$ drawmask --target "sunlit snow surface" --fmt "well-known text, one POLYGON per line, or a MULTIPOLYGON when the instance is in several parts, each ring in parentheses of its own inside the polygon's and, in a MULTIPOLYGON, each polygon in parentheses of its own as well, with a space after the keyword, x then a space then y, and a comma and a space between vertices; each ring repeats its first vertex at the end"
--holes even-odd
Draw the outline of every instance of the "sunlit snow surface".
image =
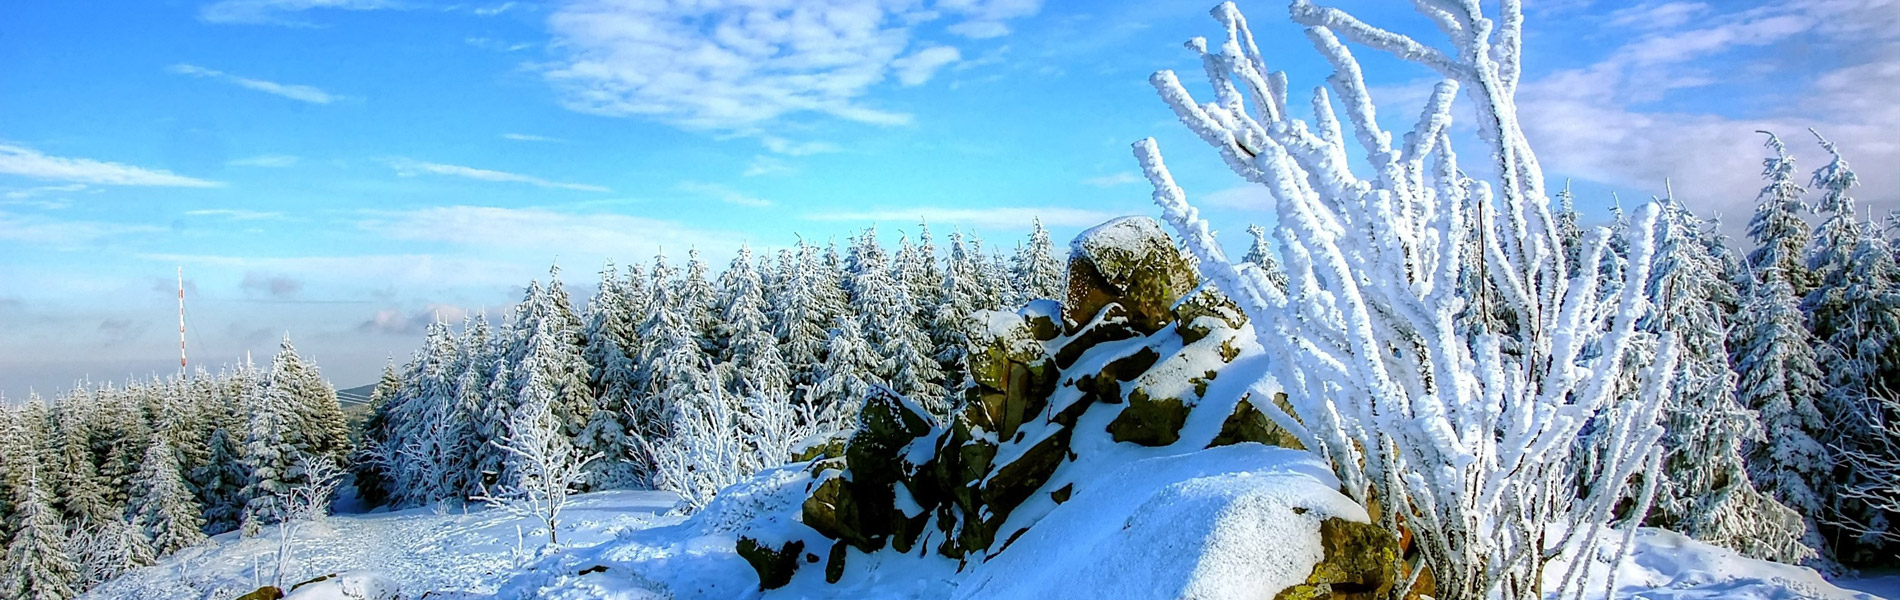
MULTIPOLYGON (((803 487, 795 467, 768 471, 691 520, 659 515, 674 503, 670 495, 656 492, 605 492, 579 496, 562 528, 568 551, 550 557, 529 557, 537 543, 530 525, 491 511, 437 513, 428 509, 336 517, 300 531, 287 581, 341 572, 354 574, 339 584, 301 590, 294 598, 355 598, 339 591, 378 576, 400 587, 405 599, 422 595, 452 600, 547 598, 551 600, 674 598, 678 599, 883 598, 902 600, 1028 597, 1120 598, 1178 594, 1234 598, 1192 583, 1219 584, 1225 575, 1280 577, 1272 565, 1194 564, 1195 552, 1240 556, 1278 552, 1273 543, 1281 541, 1289 558, 1306 550, 1300 534, 1274 533, 1274 522, 1241 514, 1195 517, 1218 528, 1172 527, 1162 522, 1193 506, 1251 507, 1270 515, 1279 507, 1320 502, 1332 511, 1335 493, 1317 484, 1330 477, 1291 451, 1236 448, 1140 460, 1108 480, 1122 495, 1078 493, 992 562, 958 571, 955 561, 928 556, 859 555, 842 582, 824 584, 821 564, 809 565, 789 587, 761 595, 752 571, 734 550, 737 529, 773 526, 758 520, 793 513, 803 487), (517 524, 521 527, 526 553, 517 550, 517 524), (608 569, 582 576, 577 573, 596 564, 608 569)), ((1876 599, 1880 596, 1835 588, 1811 570, 1751 560, 1663 530, 1641 530, 1633 560, 1618 568, 1618 598, 1676 599, 1876 599)), ((276 541, 267 534, 247 541, 228 534, 95 590, 89 598, 231 598, 253 588, 253 567, 268 581, 276 541)), ((1608 565, 1595 566, 1592 598, 1599 597, 1608 565)), ((1878 590, 1895 582, 1869 581, 1878 590)))

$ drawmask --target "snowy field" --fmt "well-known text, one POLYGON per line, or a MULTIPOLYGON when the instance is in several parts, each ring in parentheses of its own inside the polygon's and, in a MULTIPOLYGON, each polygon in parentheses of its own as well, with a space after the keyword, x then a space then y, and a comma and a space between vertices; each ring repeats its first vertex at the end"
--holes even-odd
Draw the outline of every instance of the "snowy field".
MULTIPOLYGON (((430 509, 338 516, 298 531, 286 580, 294 582, 336 572, 372 572, 400 586, 404 597, 477 600, 543 597, 531 590, 551 581, 570 580, 558 598, 674 598, 678 599, 867 598, 934 600, 962 597, 957 587, 989 569, 972 569, 960 574, 948 560, 891 561, 869 568, 836 586, 798 586, 761 595, 750 567, 734 552, 734 534, 707 533, 719 528, 662 514, 676 502, 669 493, 615 490, 578 496, 561 531, 570 547, 565 556, 536 558, 532 526, 496 511, 438 513, 430 509), (609 555, 618 569, 590 578, 595 585, 570 585, 582 578, 556 571, 609 555)), ((1900 599, 1900 577, 1884 576, 1831 584, 1811 570, 1748 559, 1667 531, 1641 529, 1632 561, 1617 569, 1617 597, 1659 600, 1900 599)), ((103 586, 84 597, 102 599, 231 599, 271 579, 276 540, 268 528, 263 536, 243 541, 231 533, 103 586)), ((1040 559, 1018 555, 1012 564, 1061 564, 1061 555, 1040 559)), ((1607 565, 1597 565, 1593 579, 1601 583, 1607 565)), ((1100 588, 1101 597, 1116 597, 1112 590, 1100 588)))

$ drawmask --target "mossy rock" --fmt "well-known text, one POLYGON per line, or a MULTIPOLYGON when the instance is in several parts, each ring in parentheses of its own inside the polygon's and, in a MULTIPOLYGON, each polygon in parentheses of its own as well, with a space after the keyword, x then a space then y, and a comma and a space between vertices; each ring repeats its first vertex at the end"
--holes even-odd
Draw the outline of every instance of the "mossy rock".
POLYGON ((1049 424, 1054 430, 1009 462, 998 466, 982 490, 982 498, 990 510, 990 520, 999 523, 1016 507, 1042 487, 1053 473, 1068 456, 1072 429, 1054 424, 1049 424))
POLYGON ((929 434, 933 427, 933 420, 922 408, 886 389, 878 387, 870 394, 860 412, 857 429, 850 437, 844 452, 853 480, 860 484, 878 484, 887 485, 897 482, 902 474, 903 449, 916 440, 929 434))
POLYGON ((1321 522, 1319 530, 1324 557, 1304 582, 1281 591, 1275 596, 1275 600, 1331 599, 1336 600, 1371 600, 1385 598, 1396 583, 1395 564, 1398 554, 1398 540, 1392 533, 1374 525, 1329 517, 1321 522))
POLYGON ((238 597, 234 600, 277 600, 283 598, 285 594, 282 589, 272 586, 264 586, 238 597))
POLYGON ((1116 442, 1130 442, 1145 446, 1157 447, 1170 445, 1179 440, 1181 428, 1185 425, 1189 409, 1180 398, 1152 398, 1142 390, 1137 389, 1129 393, 1128 404, 1106 428, 1116 442))
POLYGON ((866 552, 872 552, 882 548, 891 532, 891 516, 893 512, 894 495, 888 484, 880 485, 854 481, 840 475, 825 478, 814 486, 801 506, 801 522, 828 538, 848 542, 866 552))
POLYGON ((1071 322, 1085 323, 1108 304, 1117 303, 1127 308, 1131 325, 1144 334, 1158 331, 1175 319, 1171 309, 1177 301, 1195 288, 1199 280, 1197 271, 1155 220, 1145 217, 1123 217, 1085 231, 1072 242, 1064 317, 1071 322))
POLYGON ((847 439, 841 436, 828 438, 820 442, 802 448, 795 452, 791 462, 801 462, 832 458, 840 458, 844 456, 847 439))
POLYGON ((848 552, 848 546, 842 542, 833 544, 828 556, 825 568, 825 576, 827 583, 836 583, 842 578, 846 564, 846 560, 848 552))
POLYGON ((1090 320, 1083 323, 1061 347, 1056 350, 1054 357, 1057 368, 1067 369, 1073 366, 1076 360, 1089 350, 1102 344, 1139 337, 1146 334, 1139 331, 1130 324, 1129 311, 1119 303, 1111 303, 1103 308, 1100 313, 1090 320))
MULTIPOLYGON (((1252 442, 1295 449, 1304 449, 1303 444, 1290 432, 1281 427, 1253 404, 1254 399, 1250 396, 1242 399, 1237 403, 1233 412, 1223 423, 1219 434, 1209 443, 1208 447, 1222 446, 1248 442, 1252 442)), ((1288 410, 1284 393, 1276 393, 1276 401, 1283 411, 1288 410)))
POLYGON ((760 590, 767 590, 779 588, 788 584, 799 565, 799 560, 805 545, 803 541, 794 540, 775 548, 748 537, 740 537, 737 544, 737 553, 749 563, 760 578, 760 590))

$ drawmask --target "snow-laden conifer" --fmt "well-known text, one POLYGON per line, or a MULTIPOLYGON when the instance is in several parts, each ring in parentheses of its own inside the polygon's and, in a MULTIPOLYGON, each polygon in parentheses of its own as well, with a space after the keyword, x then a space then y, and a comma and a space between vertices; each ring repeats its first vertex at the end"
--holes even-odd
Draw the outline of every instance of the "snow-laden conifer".
POLYGON ((1806 529, 1799 515, 1755 489, 1742 454, 1744 442, 1762 439, 1759 420, 1736 396, 1737 374, 1731 369, 1726 337, 1731 324, 1726 307, 1736 305, 1737 294, 1704 240, 1703 223, 1673 198, 1666 200, 1657 227, 1658 250, 1646 293, 1656 309, 1641 322, 1644 329, 1655 333, 1676 332, 1682 342, 1677 368, 1663 409, 1665 463, 1650 522, 1710 543, 1735 549, 1753 557, 1795 563, 1815 556, 1815 550, 1800 544, 1806 529))
POLYGON ((0 596, 21 600, 67 600, 77 595, 80 578, 72 559, 67 555, 62 542, 66 534, 64 525, 52 507, 38 469, 29 461, 11 503, 14 508, 12 535, 5 552, 4 572, 5 580, 0 582, 0 596))
POLYGON ((1746 230, 1756 248, 1747 255, 1746 264, 1750 270, 1760 272, 1772 267, 1780 272, 1782 277, 1794 290, 1797 295, 1805 294, 1813 285, 1813 274, 1807 267, 1811 234, 1802 216, 1810 208, 1800 197, 1804 190, 1795 179, 1796 167, 1794 158, 1788 154, 1785 146, 1775 134, 1763 131, 1768 138, 1766 145, 1775 155, 1764 160, 1763 176, 1769 181, 1758 194, 1757 205, 1746 230))
POLYGON ((1039 299, 1063 300, 1066 290, 1066 271, 1060 259, 1054 255, 1055 251, 1048 231, 1038 218, 1032 220, 1032 229, 1028 242, 1013 258, 1012 273, 1015 286, 1026 300, 1039 299))
POLYGON ((1249 225, 1247 232, 1253 238, 1248 251, 1243 257, 1242 262, 1251 264, 1260 269, 1268 281, 1284 292, 1287 288, 1288 280, 1286 273, 1274 256, 1265 229, 1257 225, 1249 225))
POLYGON ((817 371, 817 379, 805 396, 824 421, 841 424, 854 420, 878 378, 876 372, 880 361, 864 338, 857 318, 848 316, 839 319, 828 335, 826 359, 817 371))
POLYGON ((637 271, 623 280, 610 262, 602 273, 601 289, 589 304, 585 318, 586 359, 592 371, 591 386, 595 397, 588 423, 575 440, 576 447, 588 454, 600 454, 602 459, 591 464, 588 483, 597 487, 615 487, 639 484, 638 470, 633 459, 636 446, 631 435, 634 427, 630 405, 637 392, 634 359, 627 352, 636 348, 634 314, 634 297, 627 284, 636 281, 637 271))
POLYGON ((1765 437, 1750 448, 1751 478, 1759 488, 1774 495, 1782 503, 1800 512, 1810 523, 1809 545, 1819 546, 1818 534, 1813 529, 1814 517, 1822 514, 1823 501, 1817 485, 1829 475, 1832 459, 1827 449, 1818 440, 1826 425, 1814 402, 1822 386, 1813 348, 1792 288, 1774 266, 1759 272, 1759 280, 1752 284, 1730 332, 1734 366, 1740 377, 1738 394, 1744 405, 1758 413, 1765 437))
POLYGON ((148 448, 137 477, 139 492, 128 509, 135 521, 141 523, 155 553, 159 556, 169 555, 181 549, 199 544, 206 539, 202 530, 204 522, 200 507, 192 495, 180 473, 177 457, 168 440, 161 438, 148 448))

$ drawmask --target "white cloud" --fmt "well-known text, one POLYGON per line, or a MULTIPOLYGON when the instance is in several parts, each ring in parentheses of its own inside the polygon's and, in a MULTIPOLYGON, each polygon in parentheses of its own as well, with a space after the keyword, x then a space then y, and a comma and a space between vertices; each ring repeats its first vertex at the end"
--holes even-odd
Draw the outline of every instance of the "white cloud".
POLYGON ((1760 164, 1766 153, 1758 129, 1778 132, 1807 170, 1820 165, 1825 156, 1803 130, 1813 126, 1838 144, 1849 161, 1858 166, 1863 186, 1854 192, 1857 199, 1881 212, 1900 206, 1900 173, 1866 166, 1900 164, 1900 144, 1891 135, 1900 128, 1900 104, 1893 103, 1891 90, 1900 89, 1900 17, 1888 0, 1803 0, 1726 14, 1702 15, 1691 28, 1647 33, 1612 52, 1605 60, 1584 68, 1562 71, 1525 83, 1520 95, 1520 113, 1544 168, 1553 176, 1574 176, 1644 195, 1661 193, 1665 179, 1673 182, 1675 196, 1702 212, 1721 215, 1731 231, 1745 225, 1761 185, 1760 164), (1802 93, 1754 114, 1697 113, 1693 98, 1706 92, 1692 88, 1721 80, 1725 73, 1705 73, 1698 65, 1734 66, 1725 54, 1741 49, 1769 46, 1794 43, 1812 53, 1835 47, 1834 57, 1847 61, 1830 71, 1810 72, 1812 60, 1791 68, 1760 61, 1756 66, 1769 69, 1768 80, 1802 93))
MULTIPOLYGON (((863 97, 895 73, 900 82, 920 82, 946 63, 948 48, 907 55, 915 25, 946 14, 992 23, 1036 13, 1041 2, 1014 0, 937 0, 934 4, 853 0, 762 3, 750 0, 658 0, 646 3, 609 0, 574 0, 558 8, 548 20, 558 57, 544 75, 561 92, 564 105, 576 111, 615 116, 642 116, 690 129, 756 133, 764 124, 787 114, 822 114, 881 126, 910 123, 911 115, 870 106, 863 97)), ((993 27, 975 33, 1000 33, 993 27)))
POLYGON ((391 163, 401 176, 413 176, 417 174, 430 174, 457 177, 484 181, 524 183, 541 187, 596 192, 611 192, 611 188, 595 185, 552 181, 535 176, 455 165, 398 159, 391 163))
POLYGON ((505 52, 516 52, 534 47, 532 43, 520 42, 508 42, 487 37, 471 36, 464 39, 465 43, 471 46, 484 49, 505 52))
POLYGON ((362 332, 409 336, 424 333, 429 326, 438 321, 453 323, 458 323, 471 314, 467 309, 458 306, 434 303, 430 303, 418 309, 406 312, 400 309, 392 308, 378 310, 356 328, 362 332))
POLYGON ((1665 2, 1660 4, 1642 5, 1628 7, 1614 11, 1609 16, 1608 25, 1615 27, 1634 27, 1642 29, 1666 29, 1680 27, 1701 14, 1710 10, 1710 6, 1700 2, 1665 2))
POLYGON ((960 60, 961 56, 956 48, 948 46, 932 46, 893 61, 892 65, 899 82, 905 86, 915 86, 926 82, 942 67, 960 60))
POLYGON ((521 209, 479 206, 442 206, 403 211, 374 212, 358 223, 360 229, 388 239, 439 242, 478 248, 513 248, 544 252, 560 251, 600 255, 641 256, 664 247, 680 248, 694 246, 720 248, 731 244, 732 234, 700 230, 672 221, 609 213, 576 213, 537 208, 521 209))
POLYGON ((1096 187, 1114 187, 1138 183, 1145 181, 1142 177, 1132 172, 1123 171, 1110 175, 1086 178, 1081 182, 1085 184, 1096 187))
POLYGON ((220 71, 189 64, 176 64, 166 69, 172 73, 227 82, 241 87, 307 103, 320 104, 331 104, 341 99, 341 97, 312 86, 292 84, 285 84, 233 75, 220 71))
POLYGON ((683 191, 713 198, 728 204, 750 207, 768 207, 773 205, 771 201, 759 198, 742 193, 720 184, 695 181, 682 181, 676 187, 683 191))
POLYGON ((795 173, 796 169, 776 157, 760 155, 753 158, 743 173, 744 177, 783 175, 795 173))
POLYGON ((54 219, 43 216, 16 214, 0 211, 0 242, 14 242, 66 250, 90 247, 117 238, 133 235, 163 232, 165 228, 149 225, 107 222, 100 221, 54 219))
POLYGON ((87 159, 48 156, 29 148, 0 143, 0 174, 17 175, 37 179, 102 185, 180 187, 218 187, 223 183, 177 175, 165 170, 149 169, 124 164, 87 159))
POLYGON ((220 0, 200 7, 199 20, 219 24, 262 24, 306 26, 311 24, 295 18, 306 10, 324 9, 360 11, 399 8, 398 3, 385 0, 220 0))
POLYGON ((505 133, 500 136, 501 138, 515 141, 532 142, 563 143, 567 140, 556 138, 530 134, 510 133, 505 133))
POLYGON ((837 152, 842 149, 834 144, 821 141, 795 142, 780 137, 769 135, 762 135, 759 142, 769 150, 775 153, 791 156, 803 156, 837 152))
POLYGON ((239 209, 201 209, 185 211, 185 216, 220 217, 239 221, 283 219, 285 215, 281 212, 267 211, 258 211, 239 209))
POLYGON ((950 26, 946 29, 953 34, 976 39, 1000 37, 1010 32, 1005 22, 1010 19, 1034 15, 1041 9, 1041 0, 939 0, 934 8, 966 18, 961 22, 950 26))
POLYGON ((1239 211, 1260 212, 1274 212, 1276 205, 1272 195, 1265 186, 1248 184, 1237 186, 1229 187, 1206 194, 1202 199, 1207 205, 1239 211))
POLYGON ((495 16, 509 11, 518 5, 514 2, 510 1, 490 6, 480 7, 473 10, 474 14, 481 16, 495 16))
POLYGON ((981 208, 911 207, 904 208, 827 212, 805 215, 807 220, 833 222, 912 222, 920 219, 933 223, 958 224, 1012 230, 1028 229, 1033 219, 1039 219, 1047 226, 1090 227, 1123 215, 1118 213, 1061 207, 1003 207, 981 208))
POLYGON ((43 195, 73 193, 85 191, 89 189, 87 185, 78 183, 46 186, 9 191, 5 193, 5 197, 10 200, 24 200, 43 195))
POLYGON ((277 154, 266 154, 231 160, 226 163, 228 166, 241 167, 281 168, 296 165, 301 159, 297 156, 277 154))

